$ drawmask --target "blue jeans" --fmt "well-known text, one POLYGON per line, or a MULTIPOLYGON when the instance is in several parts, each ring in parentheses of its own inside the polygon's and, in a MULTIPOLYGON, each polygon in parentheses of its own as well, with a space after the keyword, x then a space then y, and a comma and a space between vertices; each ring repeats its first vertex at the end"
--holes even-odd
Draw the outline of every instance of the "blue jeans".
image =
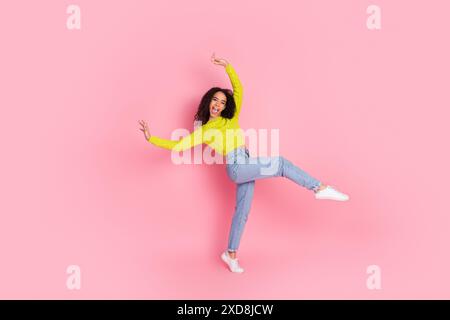
POLYGON ((314 178, 293 164, 288 160, 281 156, 269 157, 250 157, 248 150, 244 145, 226 154, 226 167, 227 173, 230 179, 237 184, 236 195, 236 203, 229 236, 228 251, 237 251, 240 241, 249 213, 253 197, 255 180, 273 177, 285 177, 302 186, 310 190, 317 191, 321 182, 314 178))

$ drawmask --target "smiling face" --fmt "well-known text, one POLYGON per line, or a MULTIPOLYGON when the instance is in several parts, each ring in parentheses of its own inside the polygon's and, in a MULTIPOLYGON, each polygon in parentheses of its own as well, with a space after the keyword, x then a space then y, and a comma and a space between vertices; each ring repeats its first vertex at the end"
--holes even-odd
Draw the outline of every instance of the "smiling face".
POLYGON ((219 91, 217 92, 216 92, 211 100, 209 107, 210 115, 210 119, 213 119, 219 117, 221 113, 225 108, 227 99, 225 94, 223 92, 219 91))

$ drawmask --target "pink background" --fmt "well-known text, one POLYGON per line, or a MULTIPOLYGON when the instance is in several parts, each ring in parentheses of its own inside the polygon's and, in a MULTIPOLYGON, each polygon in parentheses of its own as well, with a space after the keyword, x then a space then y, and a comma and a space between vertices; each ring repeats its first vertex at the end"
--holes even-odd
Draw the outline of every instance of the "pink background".
POLYGON ((9 1, 2 4, 0 12, 1 197, 0 246, 0 298, 9 299, 346 299, 450 298, 448 167, 450 47, 448 43, 450 2, 446 1, 316 1, 98 1, 9 1), (280 153, 324 182, 333 185, 352 196, 348 203, 315 200, 310 192, 281 177, 257 182, 250 216, 241 243, 239 258, 246 272, 240 275, 230 273, 218 257, 226 245, 235 202, 235 186, 227 177, 224 165, 173 165, 168 151, 146 143, 136 121, 146 119, 153 134, 167 139, 175 128, 193 129, 193 116, 202 95, 213 85, 231 87, 224 69, 209 62, 212 52, 230 61, 241 78, 245 91, 240 123, 243 129, 280 129, 280 153), (74 3, 81 7, 81 30, 66 29, 66 7, 74 3), (66 288, 66 267, 73 264, 81 266, 81 291, 66 288), (382 290, 370 290, 366 287, 367 265, 381 266, 382 290), (373 3, 381 7, 381 31, 366 29, 367 7, 373 3))

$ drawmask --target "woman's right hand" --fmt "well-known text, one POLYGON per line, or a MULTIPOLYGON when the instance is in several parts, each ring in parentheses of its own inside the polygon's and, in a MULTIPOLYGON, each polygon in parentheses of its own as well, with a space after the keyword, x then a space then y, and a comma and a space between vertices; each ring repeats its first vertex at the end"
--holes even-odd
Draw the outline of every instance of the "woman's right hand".
POLYGON ((140 120, 139 123, 141 126, 140 132, 141 131, 143 131, 144 135, 146 140, 148 141, 151 136, 149 131, 148 126, 146 122, 142 120, 140 120))

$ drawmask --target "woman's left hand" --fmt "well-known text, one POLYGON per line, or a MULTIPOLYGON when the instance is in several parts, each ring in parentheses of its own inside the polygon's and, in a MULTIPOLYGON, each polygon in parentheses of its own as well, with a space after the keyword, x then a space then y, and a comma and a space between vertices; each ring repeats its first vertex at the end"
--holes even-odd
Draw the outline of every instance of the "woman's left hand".
POLYGON ((213 53, 211 59, 211 60, 214 64, 219 65, 226 67, 228 64, 228 62, 224 59, 217 58, 215 57, 215 53, 213 53))

